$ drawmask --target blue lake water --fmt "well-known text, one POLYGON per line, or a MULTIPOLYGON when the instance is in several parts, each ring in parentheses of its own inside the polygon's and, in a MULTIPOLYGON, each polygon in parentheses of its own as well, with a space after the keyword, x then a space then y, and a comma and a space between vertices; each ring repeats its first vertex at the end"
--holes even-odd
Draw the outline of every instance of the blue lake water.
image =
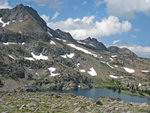
POLYGON ((78 96, 84 96, 89 98, 93 98, 95 99, 101 97, 106 97, 119 98, 127 102, 131 102, 142 103, 150 103, 150 99, 136 96, 128 95, 123 93, 113 92, 115 91, 108 89, 97 88, 93 89, 89 89, 81 90, 76 90, 62 91, 58 91, 56 92, 63 93, 72 93, 78 96))

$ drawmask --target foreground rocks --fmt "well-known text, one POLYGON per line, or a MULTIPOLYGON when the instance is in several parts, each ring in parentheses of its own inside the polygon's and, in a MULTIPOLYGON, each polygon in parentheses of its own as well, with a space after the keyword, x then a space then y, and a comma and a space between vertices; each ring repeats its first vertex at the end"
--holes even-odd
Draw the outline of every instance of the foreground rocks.
POLYGON ((99 98, 95 100, 90 98, 80 97, 82 96, 76 96, 72 94, 64 94, 49 92, 38 92, 30 93, 25 92, 21 93, 1 93, 0 96, 0 112, 5 113, 12 113, 16 112, 19 113, 28 112, 28 113, 32 112, 36 112, 45 113, 45 112, 50 113, 59 113, 57 112, 66 113, 112 113, 117 113, 115 112, 127 113, 125 112, 133 113, 146 112, 144 113, 150 112, 150 104, 142 103, 128 103, 116 98, 117 99, 111 98, 99 98))

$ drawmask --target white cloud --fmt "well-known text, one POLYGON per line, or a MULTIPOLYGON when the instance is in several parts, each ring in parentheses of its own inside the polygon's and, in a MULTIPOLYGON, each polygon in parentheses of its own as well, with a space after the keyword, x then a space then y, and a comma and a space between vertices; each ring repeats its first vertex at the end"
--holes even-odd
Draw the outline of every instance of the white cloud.
POLYGON ((132 38, 136 38, 138 36, 134 35, 131 35, 132 38))
POLYGON ((64 21, 52 22, 48 23, 48 26, 54 29, 59 29, 57 28, 64 30, 62 31, 70 32, 72 36, 76 39, 84 39, 90 36, 90 37, 99 38, 106 36, 112 36, 110 35, 120 34, 126 32, 128 32, 131 28, 132 26, 130 22, 126 21, 124 21, 120 22, 118 18, 114 16, 110 16, 107 18, 105 18, 100 21, 94 21, 95 16, 86 17, 86 16, 81 19, 79 18, 74 19, 70 18, 64 21))
POLYGON ((0 0, 0 9, 6 9, 7 8, 11 9, 11 7, 8 2, 7 0, 0 0))
POLYGON ((82 4, 85 5, 87 4, 87 1, 85 0, 85 2, 84 0, 82 4))
POLYGON ((140 32, 142 30, 138 28, 135 28, 134 31, 136 32, 140 32))
POLYGON ((145 47, 133 44, 130 44, 124 41, 120 40, 117 40, 113 42, 113 45, 116 46, 123 48, 127 48, 134 52, 135 53, 139 56, 141 57, 145 57, 150 58, 150 46, 143 46, 145 47))
MULTIPOLYGON (((136 13, 140 12, 141 14, 141 12, 147 14, 145 15, 150 15, 150 0, 104 0, 105 4, 106 2, 106 7, 107 11, 109 14, 114 16, 121 17, 129 19, 134 18, 135 14, 136 13)), ((97 4, 102 2, 102 0, 96 0, 97 2, 97 4)))
POLYGON ((59 16, 59 12, 56 11, 54 15, 53 15, 51 19, 54 20, 59 16))
POLYGON ((50 21, 49 20, 49 16, 48 16, 44 14, 40 16, 42 17, 41 18, 46 22, 50 21))
POLYGON ((105 3, 105 1, 103 0, 95 0, 95 3, 96 7, 97 7, 105 3))

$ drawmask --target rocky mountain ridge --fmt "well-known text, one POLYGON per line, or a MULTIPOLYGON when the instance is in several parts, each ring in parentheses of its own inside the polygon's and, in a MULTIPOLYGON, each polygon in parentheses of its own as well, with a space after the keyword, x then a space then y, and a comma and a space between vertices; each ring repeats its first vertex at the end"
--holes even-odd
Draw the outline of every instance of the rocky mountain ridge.
POLYGON ((0 10, 1 25, 0 30, 0 91, 14 90, 19 90, 21 89, 29 91, 46 90, 58 90, 81 89, 90 88, 94 87, 98 87, 113 88, 117 90, 123 90, 132 92, 141 95, 139 91, 144 91, 143 96, 149 96, 150 87, 149 83, 150 79, 149 73, 150 65, 150 59, 141 58, 137 56, 132 52, 130 50, 116 47, 111 47, 107 48, 104 44, 92 38, 88 38, 84 40, 77 41, 68 33, 62 31, 58 29, 54 30, 48 27, 44 21, 37 13, 35 10, 27 6, 24 6, 21 4, 12 9, 5 9, 0 10))

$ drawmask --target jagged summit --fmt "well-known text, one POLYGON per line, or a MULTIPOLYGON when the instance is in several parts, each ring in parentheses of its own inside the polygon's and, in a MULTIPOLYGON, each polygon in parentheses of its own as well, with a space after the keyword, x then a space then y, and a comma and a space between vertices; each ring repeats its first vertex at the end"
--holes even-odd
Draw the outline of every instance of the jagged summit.
POLYGON ((75 42, 75 41, 71 35, 70 33, 62 31, 63 30, 57 29, 54 31, 57 32, 60 36, 60 38, 74 42, 75 42))
POLYGON ((108 46, 108 51, 112 52, 113 53, 127 54, 128 55, 135 56, 137 55, 130 50, 126 48, 121 48, 114 46, 110 46, 109 48, 108 46))
POLYGON ((15 7, 16 8, 10 9, 1 9, 0 12, 0 17, 3 24, 2 27, 6 27, 5 28, 10 30, 14 32, 18 32, 26 35, 39 36, 41 36, 46 30, 47 32, 47 26, 45 21, 38 15, 37 11, 32 8, 28 6, 25 6, 21 4, 20 4, 15 7))
POLYGON ((103 43, 94 38, 89 37, 84 40, 74 40, 70 33, 64 31, 59 29, 54 30, 48 27, 45 22, 38 14, 33 8, 21 4, 12 9, 1 9, 0 12, 0 77, 0 91, 10 90, 15 89, 23 89, 28 91, 39 90, 59 90, 80 89, 96 87, 100 87, 101 83, 108 87, 108 85, 116 86, 115 81, 107 85, 108 81, 112 81, 112 78, 121 81, 119 87, 127 88, 127 81, 130 81, 134 86, 138 86, 138 83, 145 84, 144 89, 150 88, 143 82, 147 75, 143 73, 150 72, 150 60, 137 57, 138 56, 133 57, 134 53, 127 49, 115 47, 111 47, 107 48, 103 43), (138 77, 134 76, 138 74, 138 77), (141 77, 139 80, 139 76, 141 77))
POLYGON ((89 37, 84 40, 79 40, 82 42, 86 44, 87 45, 99 50, 103 50, 107 51, 107 49, 105 45, 101 42, 100 43, 97 39, 89 37))

